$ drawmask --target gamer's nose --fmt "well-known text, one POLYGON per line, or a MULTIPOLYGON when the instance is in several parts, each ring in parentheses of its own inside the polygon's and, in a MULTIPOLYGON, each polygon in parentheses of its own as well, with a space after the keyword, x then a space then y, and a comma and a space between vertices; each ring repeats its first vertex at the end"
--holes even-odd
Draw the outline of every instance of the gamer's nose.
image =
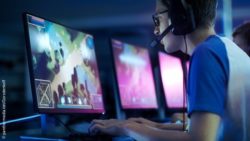
POLYGON ((160 34, 159 26, 158 28, 157 25, 154 29, 154 34, 157 36, 161 35, 160 34))

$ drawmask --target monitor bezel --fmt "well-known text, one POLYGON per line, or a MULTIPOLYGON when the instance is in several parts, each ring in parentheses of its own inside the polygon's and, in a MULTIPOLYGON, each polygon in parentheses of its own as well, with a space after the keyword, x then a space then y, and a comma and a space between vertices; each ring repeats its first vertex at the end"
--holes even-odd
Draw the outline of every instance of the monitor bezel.
POLYGON ((104 100, 104 96, 103 87, 102 89, 100 74, 98 61, 96 55, 95 42, 94 45, 94 51, 96 60, 97 70, 99 74, 99 80, 102 93, 103 107, 103 109, 55 109, 51 110, 47 108, 39 108, 38 105, 36 92, 35 83, 34 79, 35 80, 33 68, 32 55, 30 38, 28 26, 28 22, 27 17, 28 15, 43 19, 50 22, 57 24, 75 31, 90 35, 91 36, 94 38, 94 36, 93 35, 86 32, 81 31, 65 25, 58 22, 54 22, 54 21, 47 18, 41 17, 43 16, 38 16, 35 14, 34 14, 27 12, 23 12, 22 15, 24 29, 26 52, 27 59, 28 65, 29 74, 30 78, 31 89, 33 102, 33 105, 35 112, 43 114, 86 114, 94 116, 105 115, 106 111, 106 104, 104 100))

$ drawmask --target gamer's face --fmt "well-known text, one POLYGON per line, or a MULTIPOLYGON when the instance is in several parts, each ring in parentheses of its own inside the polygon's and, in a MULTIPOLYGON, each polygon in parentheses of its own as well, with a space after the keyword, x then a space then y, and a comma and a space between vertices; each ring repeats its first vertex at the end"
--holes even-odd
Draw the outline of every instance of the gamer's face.
MULTIPOLYGON (((183 44, 183 37, 181 36, 177 36, 170 32, 162 39, 161 44, 165 45, 164 46, 165 51, 169 53, 176 52, 174 51, 182 50, 183 44)), ((154 35, 159 35, 169 26, 169 22, 168 13, 163 13, 158 15, 159 21, 159 26, 155 27, 154 33, 156 34, 154 35)), ((162 12, 163 11, 167 9, 162 3, 161 0, 157 0, 156 3, 156 13, 162 12)))

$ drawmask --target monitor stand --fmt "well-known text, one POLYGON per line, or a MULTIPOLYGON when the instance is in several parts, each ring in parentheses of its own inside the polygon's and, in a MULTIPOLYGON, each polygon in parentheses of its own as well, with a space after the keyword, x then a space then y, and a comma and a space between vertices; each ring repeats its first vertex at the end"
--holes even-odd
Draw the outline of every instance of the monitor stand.
POLYGON ((51 134, 54 134, 53 129, 57 128, 56 127, 56 121, 54 117, 50 115, 42 114, 41 114, 40 118, 41 130, 41 134, 44 136, 51 136, 51 134))

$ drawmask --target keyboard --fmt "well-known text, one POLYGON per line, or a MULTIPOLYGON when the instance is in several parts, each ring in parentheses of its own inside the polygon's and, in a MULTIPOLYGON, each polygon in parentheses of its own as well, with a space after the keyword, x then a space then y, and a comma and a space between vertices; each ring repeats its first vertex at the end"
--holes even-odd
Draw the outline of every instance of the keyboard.
POLYGON ((135 141, 135 140, 129 137, 119 137, 107 135, 94 135, 94 136, 87 134, 73 134, 75 135, 70 135, 66 137, 60 138, 52 137, 36 136, 20 136, 20 141, 135 141))
POLYGON ((70 135, 64 139, 71 141, 113 141, 111 140, 115 137, 114 136, 108 135, 92 135, 85 133, 87 134, 80 133, 82 134, 74 134, 70 135))
POLYGON ((104 135, 96 135, 94 136, 86 134, 81 134, 83 135, 71 135, 67 137, 60 138, 50 137, 44 137, 40 136, 34 137, 36 136, 20 136, 20 141, 112 141, 112 136, 104 135))

